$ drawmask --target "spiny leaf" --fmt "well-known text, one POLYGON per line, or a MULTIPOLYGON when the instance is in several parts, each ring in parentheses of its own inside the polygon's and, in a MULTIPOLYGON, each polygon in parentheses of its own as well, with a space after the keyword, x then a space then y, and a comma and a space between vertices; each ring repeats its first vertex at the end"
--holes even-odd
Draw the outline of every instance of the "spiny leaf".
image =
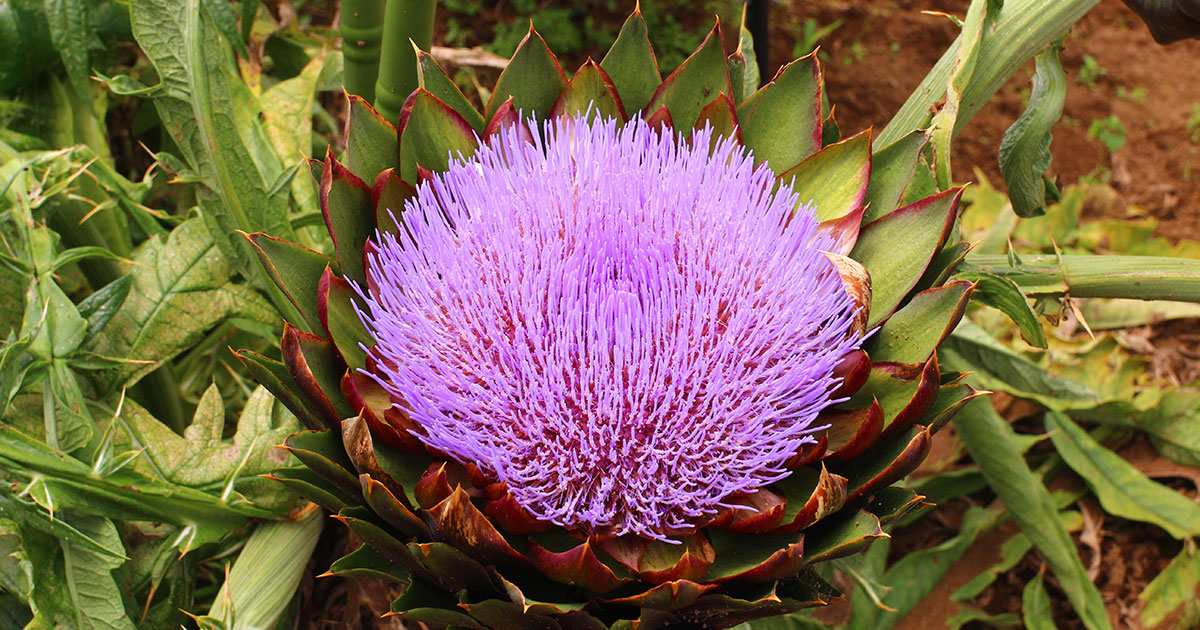
POLYGON ((271 484, 256 477, 288 462, 287 452, 277 448, 287 436, 300 428, 288 412, 281 413, 276 399, 262 387, 257 388, 247 401, 232 439, 223 439, 226 415, 220 391, 213 385, 206 390, 199 403, 192 421, 183 436, 178 435, 129 400, 122 416, 135 444, 145 447, 145 459, 135 459, 134 468, 181 486, 220 489, 232 479, 241 479, 235 485, 242 494, 248 494, 261 507, 271 510, 286 507, 293 500, 285 495, 279 495, 271 484))
POLYGON ((452 108, 467 121, 477 133, 482 133, 484 128, 484 120, 482 116, 468 100, 431 55, 424 51, 417 51, 418 71, 419 86, 425 89, 452 108))
POLYGON ((872 297, 868 327, 872 327, 887 319, 924 274, 930 262, 945 243, 957 214, 957 207, 962 188, 947 191, 897 210, 863 227, 856 245, 850 256, 864 265, 870 274, 872 282, 872 297), (897 248, 896 243, 904 243, 904 248, 897 248))
POLYGON ((708 35, 697 50, 660 84, 645 108, 645 112, 656 112, 664 106, 677 129, 688 129, 694 125, 702 108, 713 100, 720 93, 731 94, 732 90, 722 44, 719 23, 708 35))
POLYGON ((661 82, 661 74, 648 38, 646 22, 637 9, 627 18, 617 38, 600 65, 610 76, 626 109, 627 114, 632 116, 644 109, 661 82))
POLYGON ((781 68, 771 83, 754 92, 737 107, 737 116, 740 123, 744 143, 754 154, 756 162, 766 162, 774 172, 781 173, 795 166, 821 148, 821 70, 814 54, 792 62, 781 68))
POLYGON ((556 99, 566 86, 567 82, 559 63, 542 38, 532 27, 520 44, 497 81, 483 116, 489 122, 507 98, 512 97, 514 107, 525 116, 545 117, 556 99))
POLYGON ((799 164, 783 172, 778 178, 781 183, 790 185, 797 195, 800 204, 810 206, 820 220, 829 220, 846 216, 861 206, 865 199, 871 166, 870 159, 870 133, 864 132, 824 148, 799 164))

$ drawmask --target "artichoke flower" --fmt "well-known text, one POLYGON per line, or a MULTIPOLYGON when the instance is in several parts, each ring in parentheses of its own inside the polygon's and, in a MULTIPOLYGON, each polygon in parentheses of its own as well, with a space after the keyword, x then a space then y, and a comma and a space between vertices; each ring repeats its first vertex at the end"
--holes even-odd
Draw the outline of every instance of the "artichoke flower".
POLYGON ((822 117, 820 68, 814 55, 785 65, 771 83, 749 94, 742 54, 725 55, 719 25, 678 69, 662 80, 641 17, 635 10, 602 62, 587 61, 569 80, 540 36, 531 29, 498 80, 484 112, 475 109, 428 54, 419 53, 420 87, 407 99, 395 127, 359 98, 350 95, 345 156, 314 163, 324 218, 335 246, 332 258, 263 234, 248 235, 269 275, 297 309, 284 327, 281 362, 246 350, 237 353, 249 370, 312 430, 291 436, 285 445, 305 467, 279 469, 272 476, 333 513, 364 545, 332 565, 330 574, 386 576, 408 585, 391 608, 403 618, 441 628, 718 628, 825 604, 837 597, 824 562, 861 551, 924 498, 896 484, 927 455, 931 437, 975 391, 938 367, 936 347, 961 318, 974 285, 947 279, 967 250, 955 230, 961 188, 938 191, 920 155, 929 137, 921 130, 873 153, 869 131, 842 140, 833 117, 822 117))

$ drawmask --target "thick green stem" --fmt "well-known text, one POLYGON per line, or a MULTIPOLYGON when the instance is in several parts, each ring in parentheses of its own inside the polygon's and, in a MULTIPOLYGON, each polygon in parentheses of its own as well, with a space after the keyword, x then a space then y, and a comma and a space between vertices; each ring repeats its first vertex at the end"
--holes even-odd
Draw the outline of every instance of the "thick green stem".
POLYGON ((1018 265, 1010 265, 1007 257, 1002 255, 979 255, 968 258, 958 271, 983 272, 1003 276, 1015 282, 1029 296, 1058 296, 1137 299, 1200 302, 1200 260, 1146 256, 1073 255, 1059 257, 1048 255, 1022 256, 1018 265))
POLYGON ((343 0, 341 4, 341 27, 344 61, 344 82, 347 92, 358 95, 370 102, 375 101, 375 86, 379 75, 380 59, 380 51, 384 30, 385 0, 343 0))
POLYGON ((379 73, 375 91, 375 108, 387 119, 395 122, 402 106, 409 94, 416 89, 418 82, 416 59, 413 44, 424 50, 430 49, 436 0, 389 0, 386 8, 379 73))
POLYGON ((319 510, 315 510, 297 519, 262 523, 252 534, 228 573, 228 578, 215 599, 208 616, 218 619, 236 618, 236 628, 272 628, 288 603, 292 599, 322 530, 325 515, 319 510))
MULTIPOLYGON (((983 106, 1019 68, 1060 37, 1100 0, 1006 0, 991 31, 985 33, 970 83, 963 92, 954 131, 956 136, 983 106)), ((948 80, 956 58, 958 46, 957 40, 946 52, 876 139, 875 146, 886 147, 913 130, 926 126, 932 108, 945 94, 948 80)))

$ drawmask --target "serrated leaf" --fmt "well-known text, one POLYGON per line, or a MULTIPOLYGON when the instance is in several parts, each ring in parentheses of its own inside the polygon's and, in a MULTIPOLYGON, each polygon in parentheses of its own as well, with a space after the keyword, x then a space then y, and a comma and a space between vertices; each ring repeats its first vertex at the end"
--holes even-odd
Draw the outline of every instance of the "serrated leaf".
POLYGON ((511 97, 515 108, 525 116, 535 116, 540 119, 545 118, 554 102, 565 87, 567 82, 559 63, 542 38, 530 25, 530 31, 522 41, 498 79, 484 113, 484 119, 490 121, 502 104, 511 97))
POLYGON ((809 206, 819 219, 823 221, 846 216, 861 206, 865 198, 871 166, 870 161, 870 136, 868 132, 864 132, 826 147, 797 165, 779 175, 779 181, 791 187, 798 197, 800 205, 809 206))
POLYGON ((256 292, 245 285, 232 281, 237 269, 221 253, 202 220, 193 218, 177 226, 166 239, 151 238, 136 251, 129 272, 133 279, 129 293, 121 307, 108 324, 85 348, 106 357, 132 360, 117 368, 100 372, 99 382, 110 391, 134 382, 166 361, 192 346, 217 325, 232 319, 241 319, 267 326, 278 325, 278 311, 256 292))
POLYGON ((732 90, 718 23, 709 33, 699 47, 670 75, 659 85, 645 108, 645 112, 656 112, 661 108, 666 108, 676 128, 688 129, 694 126, 703 107, 711 102, 720 93, 731 94, 732 90))
POLYGON ((225 414, 221 393, 212 384, 201 398, 192 421, 182 437, 135 405, 129 405, 122 416, 134 442, 144 448, 145 459, 134 460, 134 468, 150 475, 157 475, 174 484, 195 488, 220 490, 233 479, 241 480, 231 485, 264 509, 277 510, 291 503, 291 497, 278 494, 270 483, 256 477, 288 463, 289 455, 278 447, 288 435, 300 429, 297 421, 288 413, 281 413, 276 400, 265 388, 259 387, 250 396, 238 420, 234 436, 224 440, 225 414))
POLYGON ((781 68, 771 83, 759 89, 746 91, 750 96, 737 106, 737 117, 740 124, 744 144, 753 152, 756 162, 766 162, 775 173, 784 173, 821 149, 821 80, 819 64, 814 54, 794 61, 781 68))
POLYGON ((252 269, 253 255, 233 230, 263 231, 279 237, 294 238, 288 215, 288 196, 286 188, 271 195, 271 190, 285 170, 266 137, 254 97, 240 77, 208 11, 201 9, 201 0, 135 0, 130 7, 132 33, 157 71, 163 87, 155 93, 154 103, 165 128, 189 165, 217 199, 201 198, 201 205, 210 213, 209 220, 222 228, 214 235, 222 250, 246 269, 252 269))
POLYGON ((1200 506, 1172 489, 1152 481, 1125 460, 1100 444, 1069 418, 1057 412, 1048 412, 1045 418, 1046 429, 1059 453, 1067 463, 1092 489, 1106 512, 1124 518, 1152 524, 1160 527, 1176 538, 1187 538, 1200 535, 1200 506))
POLYGON ((872 297, 868 329, 886 320, 923 276, 929 264, 945 243, 957 214, 957 207, 962 188, 947 191, 897 210, 863 227, 850 257, 862 263, 870 274, 872 282, 872 297), (896 243, 904 243, 904 248, 897 248, 896 243))
POLYGON ((626 20, 617 38, 600 65, 610 76, 626 109, 627 114, 632 116, 644 109, 661 82, 661 76, 656 59, 649 40, 646 23, 640 12, 636 9, 626 20))
MULTIPOLYGON (((135 626, 124 609, 122 595, 111 573, 122 561, 93 551, 86 547, 58 541, 43 534, 25 531, 23 547, 32 569, 33 588, 31 598, 36 614, 28 627, 72 627, 81 630, 133 630, 135 626)), ((102 517, 79 514, 72 516, 73 524, 92 537, 122 549, 121 540, 112 522, 102 517)))

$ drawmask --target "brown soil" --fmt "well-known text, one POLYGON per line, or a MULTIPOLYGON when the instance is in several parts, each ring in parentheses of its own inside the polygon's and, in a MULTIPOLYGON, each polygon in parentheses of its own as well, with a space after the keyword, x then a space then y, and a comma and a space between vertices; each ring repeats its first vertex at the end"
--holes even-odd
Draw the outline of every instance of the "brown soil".
MULTIPOLYGON (((1200 143, 1189 138, 1188 123, 1200 101, 1200 41, 1185 41, 1163 47, 1155 44, 1142 22, 1118 0, 1104 0, 1071 31, 1061 55, 1069 85, 1063 118, 1054 129, 1052 172, 1068 185, 1088 176, 1108 183, 1117 190, 1125 204, 1090 209, 1092 217, 1124 218, 1133 214, 1159 218, 1159 234, 1172 238, 1200 238, 1200 143), (1110 156, 1100 141, 1087 135, 1092 121, 1116 115, 1126 129, 1126 144, 1110 156), (1080 69, 1089 55, 1106 71, 1090 87, 1080 83, 1080 69), (1144 102, 1135 101, 1144 92, 1144 102)), ((957 35, 957 28, 944 17, 920 13, 926 10, 963 15, 967 4, 960 0, 895 0, 791 2, 778 6, 771 22, 780 26, 771 34, 773 62, 791 59, 795 39, 789 26, 811 19, 822 25, 844 19, 844 24, 820 43, 831 59, 825 65, 826 86, 842 129, 851 131, 885 124, 957 35)), ((958 181, 972 181, 977 168, 994 184, 1003 185, 997 166, 997 152, 1002 135, 1024 108, 1022 91, 1029 88, 1031 69, 1017 74, 957 139, 953 165, 958 181)))

